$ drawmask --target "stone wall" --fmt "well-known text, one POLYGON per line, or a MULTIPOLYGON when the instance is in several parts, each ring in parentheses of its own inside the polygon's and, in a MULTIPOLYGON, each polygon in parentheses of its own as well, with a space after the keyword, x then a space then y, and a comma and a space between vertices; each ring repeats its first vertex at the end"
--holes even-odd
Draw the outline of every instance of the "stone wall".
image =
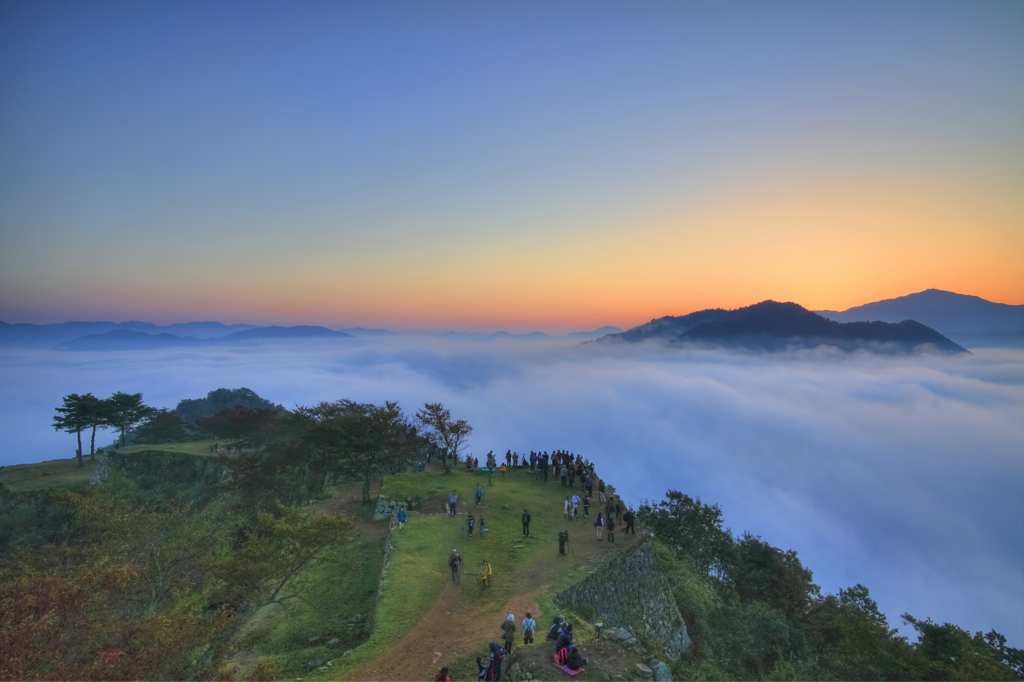
POLYGON ((677 661, 691 644, 683 619, 676 604, 667 578, 659 569, 652 541, 648 538, 630 550, 612 559, 609 563, 578 583, 555 596, 555 605, 594 611, 594 622, 602 622, 607 627, 625 628, 649 647, 662 650, 671 660, 677 661))

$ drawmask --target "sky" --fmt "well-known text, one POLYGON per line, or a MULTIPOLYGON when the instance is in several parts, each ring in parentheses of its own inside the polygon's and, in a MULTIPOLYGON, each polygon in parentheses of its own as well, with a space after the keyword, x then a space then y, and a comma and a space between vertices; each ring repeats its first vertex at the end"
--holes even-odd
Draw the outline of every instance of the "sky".
POLYGON ((1017 2, 561 2, 557 3, 395 2, 8 2, 0 3, 0 321, 41 323, 86 320, 368 326, 407 331, 572 331, 612 324, 626 328, 659 316, 775 299, 833 311, 934 287, 1024 305, 1024 4, 1017 2))
MULTIPOLYGON (((394 399, 409 415, 425 402, 440 402, 474 427, 467 450, 483 460, 488 452, 566 449, 586 456, 627 501, 660 500, 670 488, 721 506, 725 524, 737 535, 746 529, 779 548, 795 550, 826 594, 862 583, 897 628, 902 613, 956 624, 972 632, 996 629, 1019 649, 1024 643, 1024 350, 979 350, 967 355, 880 356, 823 349, 774 354, 671 350, 656 345, 621 347, 560 341, 478 343, 399 335, 387 337, 271 343, 231 348, 95 353, 2 349, 0 361, 0 431, 5 435, 0 465, 72 456, 76 436, 53 431, 49 421, 63 394, 89 392, 104 398, 115 391, 140 392, 149 406, 172 408, 183 398, 201 398, 213 389, 246 387, 287 408, 342 398, 379 404, 394 399)), ((111 444, 113 432, 100 432, 97 444, 111 444)))

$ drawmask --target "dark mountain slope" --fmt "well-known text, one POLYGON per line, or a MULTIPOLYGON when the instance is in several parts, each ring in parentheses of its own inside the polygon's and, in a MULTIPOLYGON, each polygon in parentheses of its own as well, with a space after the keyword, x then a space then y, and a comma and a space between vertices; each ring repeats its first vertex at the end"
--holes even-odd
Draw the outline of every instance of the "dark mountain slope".
POLYGON ((1010 305, 989 301, 976 296, 965 295, 934 289, 854 307, 842 312, 830 311, 819 311, 820 315, 839 322, 870 321, 895 322, 910 319, 916 320, 936 330, 959 343, 974 347, 1024 347, 1024 305, 1010 305))
POLYGON ((906 353, 927 345, 941 352, 952 353, 967 352, 964 348, 930 328, 910 319, 896 324, 880 322, 839 323, 825 318, 794 303, 764 302, 736 310, 710 309, 678 317, 672 316, 656 319, 620 334, 607 335, 598 340, 602 343, 634 342, 655 338, 674 343, 774 351, 794 347, 834 346, 846 350, 864 349, 887 353, 906 353))

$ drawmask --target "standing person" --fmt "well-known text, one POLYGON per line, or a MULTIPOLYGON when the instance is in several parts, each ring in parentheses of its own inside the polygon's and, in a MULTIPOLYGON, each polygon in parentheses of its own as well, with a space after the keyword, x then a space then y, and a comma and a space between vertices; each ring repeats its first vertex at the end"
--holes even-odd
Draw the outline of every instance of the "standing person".
POLYGON ((457 549, 453 549, 448 561, 448 564, 451 570, 453 583, 459 582, 459 566, 461 565, 462 559, 460 555, 458 554, 457 549))
POLYGON ((625 524, 624 534, 636 534, 634 523, 635 521, 635 514, 631 506, 623 516, 626 526, 625 524))
POLYGON ((567 468, 563 463, 560 467, 559 475, 562 487, 568 487, 568 473, 567 468))
POLYGON ((399 530, 403 530, 405 524, 407 520, 407 515, 404 507, 400 507, 397 516, 398 526, 399 530))
POLYGON ((530 536, 529 528, 531 520, 531 516, 527 509, 524 509, 521 519, 522 520, 523 534, 525 536, 530 536))
POLYGON ((509 614, 506 620, 502 623, 501 628, 503 634, 504 648, 511 653, 513 649, 515 638, 516 627, 514 623, 514 614, 509 614))
POLYGON ((574 488, 575 474, 574 468, 570 463, 567 467, 568 471, 567 471, 569 487, 574 488))
POLYGON ((482 540, 486 534, 486 529, 485 520, 482 516, 479 523, 479 533, 482 540))
POLYGON ((590 496, 585 496, 583 501, 584 507, 584 516, 589 519, 590 496))
POLYGON ((515 470, 515 468, 519 468, 519 457, 518 453, 513 453, 512 460, 512 466, 515 470))
POLYGON ((579 496, 574 493, 571 499, 572 503, 572 518, 576 518, 578 515, 578 508, 580 500, 579 496))
POLYGON ((563 516, 568 519, 571 506, 570 497, 566 495, 565 501, 563 505, 563 516))
POLYGON ((525 645, 534 643, 534 635, 536 624, 530 612, 526 612, 526 618, 522 621, 523 635, 524 640, 523 643, 525 645))
POLYGON ((473 516, 470 512, 468 515, 467 521, 468 537, 472 537, 475 522, 473 516))
POLYGON ((596 533, 596 538, 599 542, 603 540, 604 524, 604 520, 601 513, 598 513, 598 515, 594 525, 596 533))
POLYGON ((506 464, 502 463, 500 467, 500 475, 502 479, 504 479, 506 471, 506 464))
POLYGON ((587 496, 592 496, 593 492, 593 479, 588 473, 584 480, 584 488, 585 486, 587 496))
POLYGON ((453 517, 457 514, 457 501, 458 497, 457 493, 454 489, 450 494, 448 500, 449 501, 450 513, 453 517))
POLYGON ((490 579, 493 573, 492 567, 485 557, 481 563, 479 571, 482 583, 482 587, 486 588, 490 586, 490 579))
POLYGON ((601 503, 604 504, 607 502, 605 483, 602 479, 598 484, 599 498, 601 503))
POLYGON ((559 555, 566 555, 565 549, 568 542, 569 536, 567 530, 564 530, 558 533, 559 555))
POLYGON ((505 458, 507 466, 511 466, 512 460, 512 455, 510 450, 509 449, 506 453, 505 458))
POLYGON ((484 496, 484 491, 479 482, 474 492, 475 504, 478 508, 481 504, 484 496))
POLYGON ((610 517, 607 521, 607 527, 608 543, 614 543, 615 520, 610 517))

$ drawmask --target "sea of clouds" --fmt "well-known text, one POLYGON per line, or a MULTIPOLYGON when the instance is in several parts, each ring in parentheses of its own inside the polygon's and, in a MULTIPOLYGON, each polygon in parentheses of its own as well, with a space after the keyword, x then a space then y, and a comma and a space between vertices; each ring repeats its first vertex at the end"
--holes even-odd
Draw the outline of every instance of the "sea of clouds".
POLYGON ((726 524, 737 534, 745 529, 784 549, 795 549, 825 593, 864 583, 895 627, 902 612, 957 624, 972 631, 996 628, 1017 648, 1024 645, 1024 352, 991 349, 960 357, 929 355, 886 357, 821 350, 772 355, 669 350, 657 345, 612 348, 568 342, 463 342, 411 336, 394 337, 264 344, 235 348, 97 353, 0 350, 0 425, 3 435, 0 465, 70 457, 75 449, 73 436, 54 432, 49 422, 64 394, 89 392, 104 398, 115 391, 142 392, 147 405, 172 408, 182 398, 200 398, 212 389, 245 387, 289 408, 343 397, 363 402, 398 401, 410 415, 425 402, 440 401, 475 427, 469 449, 474 453, 566 449, 589 457, 627 500, 660 499, 671 488, 722 506, 726 524))

